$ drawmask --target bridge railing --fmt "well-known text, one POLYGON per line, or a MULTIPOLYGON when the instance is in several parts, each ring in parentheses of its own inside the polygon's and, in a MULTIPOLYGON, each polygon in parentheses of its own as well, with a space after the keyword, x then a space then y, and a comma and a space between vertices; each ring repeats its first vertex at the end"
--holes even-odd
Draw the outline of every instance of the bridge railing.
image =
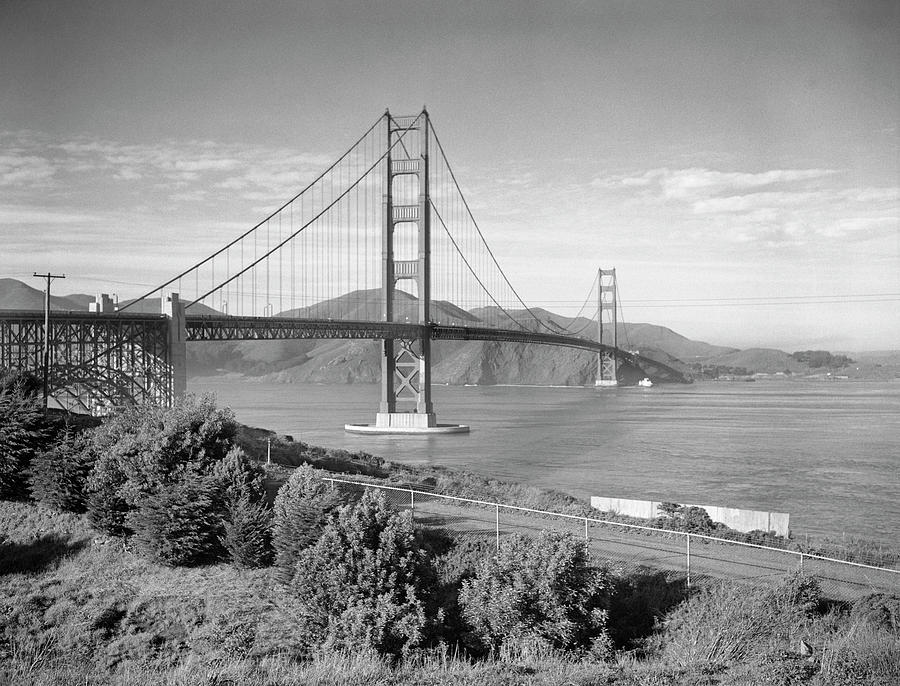
POLYGON ((803 552, 743 542, 712 536, 611 521, 597 517, 561 513, 437 493, 411 488, 338 478, 324 477, 332 488, 352 490, 377 489, 384 493, 388 501, 398 509, 411 511, 417 526, 446 528, 456 535, 486 539, 499 546, 503 538, 513 534, 536 535, 543 531, 562 532, 585 538, 597 560, 607 560, 612 569, 626 573, 658 572, 683 580, 688 586, 695 585, 702 579, 726 579, 755 584, 775 584, 787 574, 798 573, 818 578, 825 597, 837 600, 851 600, 876 592, 900 594, 900 569, 851 562, 803 552))

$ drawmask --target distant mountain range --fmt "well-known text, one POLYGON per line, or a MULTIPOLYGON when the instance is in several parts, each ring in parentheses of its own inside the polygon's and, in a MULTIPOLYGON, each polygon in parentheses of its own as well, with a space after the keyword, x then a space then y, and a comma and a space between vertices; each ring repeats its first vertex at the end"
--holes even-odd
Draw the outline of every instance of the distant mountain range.
MULTIPOLYGON (((43 290, 35 288, 15 279, 9 278, 0 278, 0 310, 4 309, 19 310, 44 310, 45 296, 43 290)), ((51 310, 72 311, 86 311, 90 303, 94 301, 94 297, 84 294, 74 294, 66 296, 57 296, 51 295, 51 310)))
MULTIPOLYGON (((379 341, 353 340, 289 340, 281 341, 237 341, 188 344, 189 374, 196 376, 236 373, 280 382, 371 383, 379 380, 381 348, 379 341)), ((888 378, 900 377, 900 353, 886 352, 858 355, 857 361, 846 369, 813 369, 790 354, 780 350, 758 348, 743 350, 691 340, 665 327, 647 323, 618 324, 618 345, 699 377, 741 377, 759 373, 787 375, 826 374, 888 378)), ((530 384, 583 385, 592 383, 596 372, 596 354, 564 347, 480 341, 436 341, 433 345, 433 382, 455 384, 530 384)), ((305 308, 285 311, 281 316, 366 320, 381 318, 380 290, 358 291, 305 308)), ((582 330, 583 337, 595 337, 597 325, 583 317, 575 320, 540 309, 510 311, 509 315, 526 327, 535 328, 537 319, 552 330, 582 330)), ((11 278, 0 278, 0 309, 43 309, 43 291, 11 278)), ((445 324, 476 325, 499 316, 495 307, 468 312, 449 302, 437 301, 432 304, 432 320, 445 324)), ((52 310, 86 311, 94 298, 84 294, 51 297, 52 310)), ((395 305, 396 320, 415 319, 417 303, 415 297, 398 290, 395 305)), ((147 300, 134 307, 135 312, 160 312, 159 299, 147 300)), ((635 382, 642 376, 640 370, 624 369, 625 382, 635 382)), ((216 313, 211 308, 198 304, 189 311, 198 314, 216 313)))

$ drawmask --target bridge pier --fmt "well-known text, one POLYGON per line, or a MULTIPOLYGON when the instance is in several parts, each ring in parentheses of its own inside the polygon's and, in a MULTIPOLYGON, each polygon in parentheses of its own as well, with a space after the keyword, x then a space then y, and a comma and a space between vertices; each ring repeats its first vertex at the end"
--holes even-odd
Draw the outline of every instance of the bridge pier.
POLYGON ((178 293, 171 293, 162 303, 162 312, 167 318, 167 335, 166 364, 169 370, 169 382, 166 397, 166 404, 170 406, 176 401, 184 397, 187 389, 186 350, 186 329, 185 304, 181 302, 178 293))
POLYGON ((438 425, 431 398, 431 283, 431 259, 429 173, 428 145, 430 124, 427 111, 423 110, 419 116, 395 117, 385 112, 388 151, 385 164, 386 184, 383 198, 382 265, 383 315, 385 322, 395 322, 394 296, 397 282, 404 280, 414 281, 417 292, 417 309, 414 320, 422 326, 418 337, 413 339, 387 339, 383 340, 381 401, 374 425, 345 425, 345 431, 357 433, 387 433, 408 434, 469 432, 466 425, 438 425), (395 259, 395 244, 398 231, 414 238, 416 245, 415 259, 395 259), (412 182, 395 189, 395 181, 402 178, 416 181, 416 191, 412 192, 412 182), (419 135, 406 135, 414 131, 419 135))

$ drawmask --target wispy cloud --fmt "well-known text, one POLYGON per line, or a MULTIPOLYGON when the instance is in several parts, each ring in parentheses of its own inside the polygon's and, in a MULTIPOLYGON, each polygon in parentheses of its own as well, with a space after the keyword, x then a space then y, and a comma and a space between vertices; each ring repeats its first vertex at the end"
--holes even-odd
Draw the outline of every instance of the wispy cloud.
POLYGON ((19 205, 0 205, 0 225, 26 225, 39 224, 44 225, 51 224, 55 225, 64 224, 82 224, 99 221, 101 216, 66 210, 53 210, 35 206, 19 205))
POLYGON ((609 197, 621 199, 636 198, 667 213, 679 239, 700 240, 714 238, 719 245, 736 244, 744 250, 753 245, 766 249, 804 246, 825 237, 864 240, 878 237, 898 225, 900 189, 893 187, 856 187, 844 185, 844 176, 836 169, 775 169, 757 172, 729 171, 693 167, 683 169, 657 168, 634 174, 597 177, 590 182, 591 187, 609 197))
POLYGON ((0 154, 0 186, 33 185, 50 178, 55 174, 56 168, 50 161, 43 157, 35 155, 10 153, 0 154))
POLYGON ((747 191, 782 184, 819 179, 833 175, 837 171, 828 169, 777 169, 760 172, 728 172, 696 167, 683 169, 660 168, 648 170, 641 174, 597 177, 590 184, 597 188, 652 188, 665 198, 688 200, 714 195, 729 191, 747 191))

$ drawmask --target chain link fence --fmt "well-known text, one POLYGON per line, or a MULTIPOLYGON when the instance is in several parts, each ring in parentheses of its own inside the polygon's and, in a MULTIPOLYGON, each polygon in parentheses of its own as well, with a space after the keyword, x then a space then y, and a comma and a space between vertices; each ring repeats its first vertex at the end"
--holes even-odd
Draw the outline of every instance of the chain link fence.
POLYGON ((434 493, 414 489, 333 478, 323 478, 335 489, 363 490, 367 488, 379 489, 396 509, 411 511, 417 526, 441 528, 458 537, 471 537, 494 541, 498 547, 502 539, 512 534, 537 535, 542 531, 555 531, 585 538, 597 559, 609 561, 610 567, 623 574, 658 571, 683 578, 688 587, 703 578, 728 579, 752 583, 776 583, 787 573, 798 572, 818 578, 825 597, 835 600, 852 600, 873 593, 900 594, 900 570, 844 561, 817 555, 697 534, 622 523, 584 516, 570 515, 434 493))

